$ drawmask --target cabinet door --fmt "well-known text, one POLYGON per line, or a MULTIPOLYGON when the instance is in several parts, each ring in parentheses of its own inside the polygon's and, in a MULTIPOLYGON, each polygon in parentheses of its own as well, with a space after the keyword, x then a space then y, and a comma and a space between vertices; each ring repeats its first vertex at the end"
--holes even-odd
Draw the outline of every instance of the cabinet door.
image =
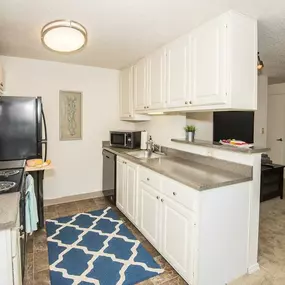
POLYGON ((137 198, 137 167, 134 163, 126 162, 126 194, 125 192, 126 198, 126 203, 125 212, 130 221, 135 222, 136 218, 137 202, 136 196, 137 198))
POLYGON ((133 68, 131 67, 125 69, 121 71, 120 78, 120 116, 121 118, 132 117, 133 113, 133 68))
POLYGON ((194 229, 194 212, 191 211, 185 208, 180 204, 173 201, 165 197, 164 196, 162 204, 162 232, 161 251, 163 255, 171 264, 185 279, 188 283, 192 284, 194 268, 193 267, 193 252, 194 229))
POLYGON ((146 60, 147 59, 143 58, 134 66, 134 109, 138 111, 147 109, 146 108, 147 102, 147 67, 146 60))
POLYGON ((191 69, 190 74, 192 90, 191 92, 193 105, 208 105, 226 103, 227 83, 226 73, 227 55, 227 27, 225 14, 224 15, 213 20, 198 28, 191 33, 191 69))
POLYGON ((160 49, 152 54, 147 58, 147 63, 148 67, 147 72, 148 78, 147 76, 148 94, 147 109, 159 109, 164 107, 165 99, 165 86, 166 82, 165 71, 165 67, 166 55, 164 47, 163 49, 160 49))
POLYGON ((190 105, 189 85, 188 82, 189 78, 188 74, 189 68, 189 50, 190 48, 189 37, 188 35, 178 39, 171 43, 167 47, 167 86, 166 88, 167 92, 167 107, 182 107, 190 105))
MULTIPOLYGON (((13 271, 12 269, 13 275, 13 284, 17 285, 21 285, 22 283, 22 276, 21 263, 20 236, 19 227, 18 227, 11 229, 11 233, 12 251, 12 263, 13 271)), ((16 224, 19 225, 19 222, 16 224)), ((18 217, 18 222, 19 220, 19 218, 18 217)))
POLYGON ((118 159, 117 160, 116 180, 116 206, 123 212, 125 212, 125 203, 126 205, 125 199, 126 197, 125 192, 125 161, 118 159))
POLYGON ((139 204, 140 216, 139 226, 141 231, 150 242, 157 248, 159 247, 159 237, 160 229, 159 231, 160 223, 159 221, 160 217, 160 193, 151 187, 142 182, 140 182, 139 190, 140 194, 139 204))

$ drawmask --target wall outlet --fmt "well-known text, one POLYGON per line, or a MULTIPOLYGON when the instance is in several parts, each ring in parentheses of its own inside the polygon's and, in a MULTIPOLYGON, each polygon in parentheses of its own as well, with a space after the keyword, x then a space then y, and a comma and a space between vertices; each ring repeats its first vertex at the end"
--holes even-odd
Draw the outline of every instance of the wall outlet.
POLYGON ((264 134, 265 133, 265 129, 263 128, 261 128, 261 134, 264 134))

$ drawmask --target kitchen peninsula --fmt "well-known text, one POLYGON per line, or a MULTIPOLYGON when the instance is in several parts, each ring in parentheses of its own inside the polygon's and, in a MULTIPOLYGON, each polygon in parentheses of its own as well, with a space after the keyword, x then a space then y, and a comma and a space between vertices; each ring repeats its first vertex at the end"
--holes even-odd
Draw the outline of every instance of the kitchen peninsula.
POLYGON ((149 159, 145 158, 137 158, 139 151, 114 148, 104 144, 103 148, 117 155, 117 206, 189 284, 199 285, 210 284, 226 284, 247 273, 251 273, 259 269, 257 258, 259 207, 260 161, 262 149, 251 152, 240 152, 226 148, 211 148, 210 146, 192 145, 170 142, 175 148, 162 148, 165 155, 149 159))

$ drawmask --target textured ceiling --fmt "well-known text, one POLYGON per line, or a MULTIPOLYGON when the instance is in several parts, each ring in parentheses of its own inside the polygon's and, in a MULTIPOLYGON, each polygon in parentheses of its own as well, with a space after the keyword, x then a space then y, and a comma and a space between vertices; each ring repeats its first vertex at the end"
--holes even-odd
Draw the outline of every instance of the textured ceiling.
POLYGON ((189 31, 200 24, 230 9, 234 9, 258 19, 259 23, 259 50, 266 66, 262 72, 270 76, 270 82, 285 82, 285 1, 253 0, 153 0, 59 0, 0 0, 0 54, 14 56, 49 60, 118 69, 128 65, 164 44, 189 31), (87 28, 89 36, 88 43, 85 49, 80 52, 70 55, 60 55, 46 50, 42 45, 40 39, 40 32, 43 25, 55 19, 71 19, 79 22, 87 28))

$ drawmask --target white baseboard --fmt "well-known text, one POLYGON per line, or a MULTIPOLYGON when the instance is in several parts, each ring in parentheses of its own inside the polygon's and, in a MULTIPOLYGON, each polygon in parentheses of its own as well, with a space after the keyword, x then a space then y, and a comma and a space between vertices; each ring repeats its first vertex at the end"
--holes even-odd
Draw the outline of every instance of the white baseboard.
POLYGON ((104 196, 102 191, 96 191, 96 192, 81 194, 69 196, 58 198, 52 199, 48 199, 44 200, 44 206, 56 205, 59 204, 72 202, 89 199, 102 197, 104 196))
POLYGON ((253 265, 251 265, 248 269, 248 274, 252 274, 255 273, 255 272, 260 270, 260 267, 258 263, 257 263, 253 265))

